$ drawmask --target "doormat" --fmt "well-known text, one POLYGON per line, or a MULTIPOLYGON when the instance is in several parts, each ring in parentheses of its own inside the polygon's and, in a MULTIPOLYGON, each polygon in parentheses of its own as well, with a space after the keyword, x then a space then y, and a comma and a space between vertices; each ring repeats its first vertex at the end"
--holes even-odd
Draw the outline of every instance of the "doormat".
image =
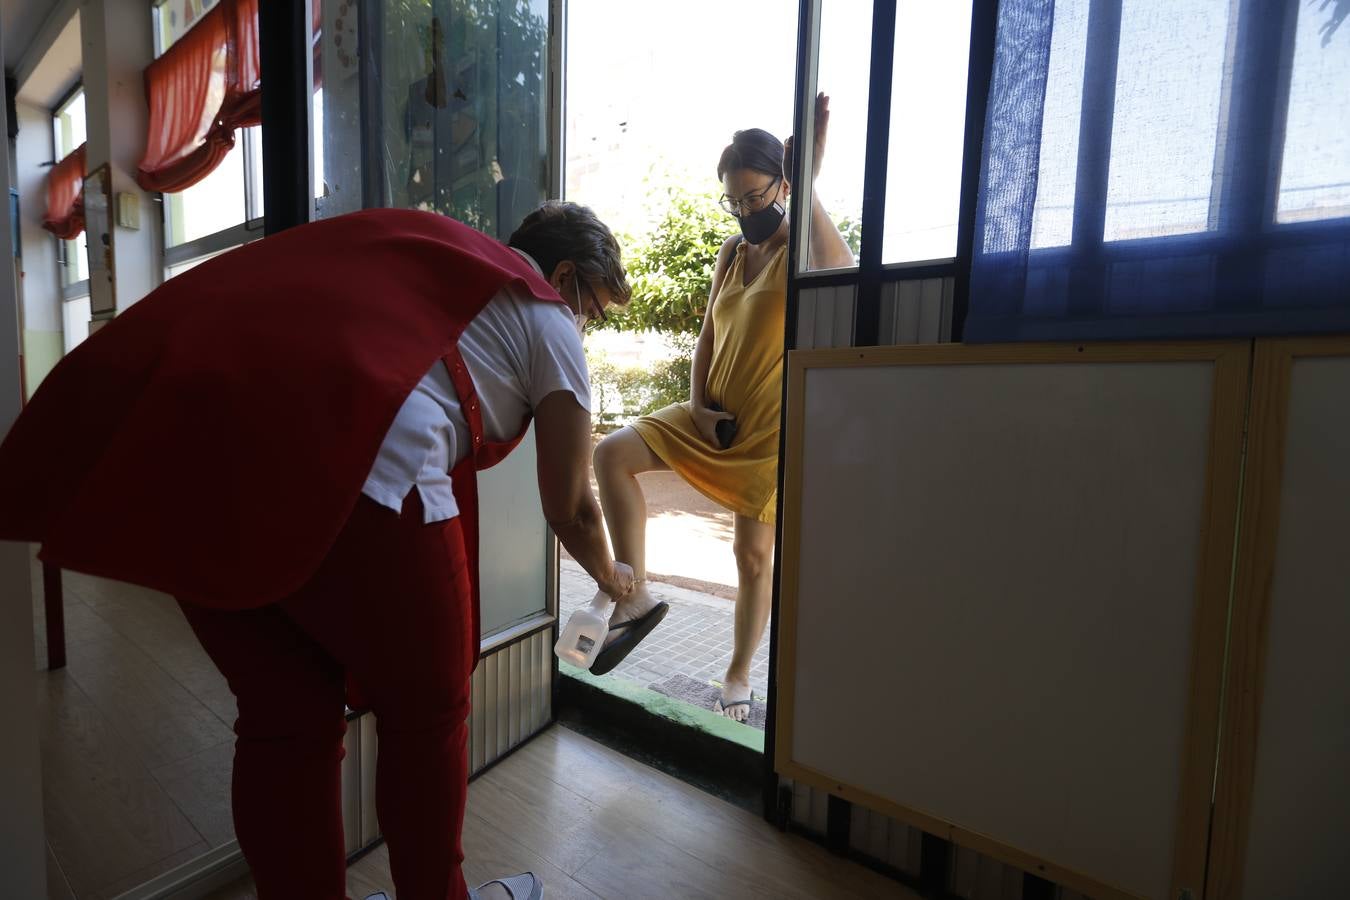
MULTIPOLYGON (((703 709, 712 710, 715 702, 721 697, 721 687, 714 683, 698 681, 686 675, 677 673, 660 682, 651 684, 649 688, 653 691, 703 709)), ((766 706, 763 698, 755 696, 752 700, 749 716, 745 724, 761 731, 765 730, 766 706)))

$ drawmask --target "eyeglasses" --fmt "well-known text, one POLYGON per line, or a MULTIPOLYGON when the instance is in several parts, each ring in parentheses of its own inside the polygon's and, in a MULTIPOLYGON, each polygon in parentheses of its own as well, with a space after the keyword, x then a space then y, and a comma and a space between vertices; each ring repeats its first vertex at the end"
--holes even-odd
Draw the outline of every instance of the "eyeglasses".
POLYGON ((598 317, 589 317, 583 328, 583 332, 589 333, 603 327, 607 321, 607 316, 604 309, 604 305, 600 302, 593 288, 587 283, 588 291, 590 294, 593 306, 599 313, 598 317))
POLYGON ((781 176, 775 176, 769 185, 760 191, 746 195, 739 199, 733 199, 724 194, 719 199, 719 204, 723 210, 734 216, 757 211, 766 205, 766 198, 777 186, 781 180, 781 176))

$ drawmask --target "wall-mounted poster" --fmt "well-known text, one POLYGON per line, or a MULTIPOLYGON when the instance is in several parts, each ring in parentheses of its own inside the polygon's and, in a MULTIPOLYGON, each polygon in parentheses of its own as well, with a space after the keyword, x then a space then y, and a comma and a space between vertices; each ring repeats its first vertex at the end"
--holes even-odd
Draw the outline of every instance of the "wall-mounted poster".
POLYGON ((84 209, 90 289, 91 314, 113 313, 116 307, 115 292, 112 213, 113 205, 111 172, 106 162, 86 175, 83 186, 84 209))

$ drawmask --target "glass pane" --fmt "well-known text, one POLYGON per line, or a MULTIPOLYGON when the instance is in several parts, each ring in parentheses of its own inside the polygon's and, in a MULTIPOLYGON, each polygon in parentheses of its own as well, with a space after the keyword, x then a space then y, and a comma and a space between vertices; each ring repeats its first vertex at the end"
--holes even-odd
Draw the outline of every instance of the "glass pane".
MULTIPOLYGON (((360 4, 355 0, 324 0, 319 36, 320 57, 316 62, 316 74, 322 72, 322 84, 314 96, 313 119, 316 215, 323 219, 361 209, 363 198, 361 159, 364 125, 378 134, 381 129, 379 114, 362 110, 358 40, 362 26, 361 11, 364 6, 371 15, 377 15, 378 4, 360 4)), ((398 61, 385 61, 386 72, 398 66, 398 61)))
POLYGON ((1078 148, 1085 63, 1089 0, 1056 0, 1042 124, 1042 139, 1039 158, 1039 173, 1030 244, 1033 249, 1071 244, 1076 183, 1078 148))
POLYGON ((87 135, 87 122, 84 90, 80 90, 58 110, 54 117, 54 132, 56 160, 63 159, 85 142, 87 135))
POLYGON ((242 135, 237 135, 235 145, 217 167, 203 180, 184 191, 163 195, 168 206, 166 244, 171 247, 198 239, 244 222, 246 218, 244 153, 242 135))
POLYGON ((156 5, 156 22, 158 47, 157 55, 162 55, 171 45, 185 34, 201 17, 204 13, 215 7, 220 0, 164 0, 156 5))
MULTIPOLYGON (((369 4, 327 0, 320 44, 324 86, 314 115, 323 139, 316 142, 316 167, 321 157, 325 194, 318 210, 326 217, 370 204, 444 213, 501 239, 509 236, 524 215, 544 200, 548 191, 549 51, 549 0, 374 0, 369 4), (374 171, 361 171, 363 142, 373 155, 374 171), (378 48, 356 48, 357 36, 374 35, 378 48), (360 103, 362 95, 376 97, 374 104, 360 103)), ((482 634, 491 634, 527 615, 544 612, 547 595, 548 530, 540 509, 530 440, 479 480, 480 499, 484 505, 516 511, 510 516, 484 518, 482 548, 482 634)))
POLYGON ((264 185, 263 172, 262 125, 246 128, 243 133, 243 139, 248 142, 249 152, 249 166, 247 182, 247 189, 249 197, 249 206, 246 214, 250 220, 262 218, 264 213, 264 185))
POLYGON ((1277 221, 1282 223, 1350 217, 1350 106, 1350 21, 1334 27, 1335 7, 1320 3, 1299 5, 1294 59, 1277 205, 1277 221))
POLYGON ((966 87, 970 32, 971 0, 934 3, 923 0, 902 0, 897 5, 891 111, 882 256, 883 264, 955 257, 964 138, 966 87))
MULTIPOLYGON (((856 257, 861 238, 861 220, 866 149, 866 130, 872 21, 872 4, 851 0, 822 2, 818 53, 816 90, 831 97, 828 145, 819 176, 814 183, 815 194, 849 241, 856 257)), ((802 268, 813 269, 807 253, 799 254, 802 268)))
POLYGON ((64 241, 65 264, 62 271, 63 285, 70 285, 88 279, 87 235, 82 231, 75 239, 64 241))
POLYGON ((90 296, 84 295, 62 302, 63 335, 63 351, 68 354, 88 337, 91 313, 90 296))
POLYGON ((1230 4, 1209 0, 1136 0, 1123 4, 1104 239, 1110 241, 1204 231, 1209 227, 1211 193, 1227 45, 1230 4))
POLYGON ((548 185, 547 156, 548 89, 547 82, 548 0, 437 0, 425 2, 385 4, 380 91, 386 204, 443 212, 497 237, 507 237, 523 216, 544 200, 548 185))
POLYGON ((313 155, 314 189, 314 196, 321 199, 324 195, 324 112, 323 89, 319 88, 314 93, 312 101, 313 155))
POLYGON ((715 174, 720 154, 737 130, 759 127, 782 139, 792 132, 797 11, 796 0, 763 0, 757 3, 726 3, 719 0, 685 0, 678 15, 661 20, 661 41, 633 41, 624 39, 649 27, 650 13, 645 5, 625 0, 572 0, 568 4, 568 52, 566 56, 566 130, 565 197, 591 207, 613 229, 634 239, 623 247, 628 254, 647 241, 672 209, 671 192, 696 195, 699 212, 724 237, 736 231, 736 222, 714 204, 723 189, 715 174), (746 46, 782 49, 755 55, 753 98, 729 91, 727 69, 714 65, 689 65, 689 48, 708 44, 710 21, 717 21, 718 34, 747 36, 746 46), (696 127, 672 127, 673 122, 697 123, 696 127))

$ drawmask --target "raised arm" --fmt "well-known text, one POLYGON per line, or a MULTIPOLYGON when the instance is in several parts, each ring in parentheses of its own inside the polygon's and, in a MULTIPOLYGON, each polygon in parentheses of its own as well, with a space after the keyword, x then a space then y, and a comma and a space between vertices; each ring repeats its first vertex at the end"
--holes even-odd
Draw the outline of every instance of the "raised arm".
MULTIPOLYGON (((851 250, 821 202, 818 194, 813 188, 810 216, 808 259, 809 266, 814 269, 851 267, 856 263, 851 250)), ((829 118, 829 97, 821 92, 815 100, 814 133, 811 180, 813 184, 820 171, 826 147, 829 118)), ((784 179, 790 181, 792 175, 794 138, 790 136, 784 144, 784 179)))

